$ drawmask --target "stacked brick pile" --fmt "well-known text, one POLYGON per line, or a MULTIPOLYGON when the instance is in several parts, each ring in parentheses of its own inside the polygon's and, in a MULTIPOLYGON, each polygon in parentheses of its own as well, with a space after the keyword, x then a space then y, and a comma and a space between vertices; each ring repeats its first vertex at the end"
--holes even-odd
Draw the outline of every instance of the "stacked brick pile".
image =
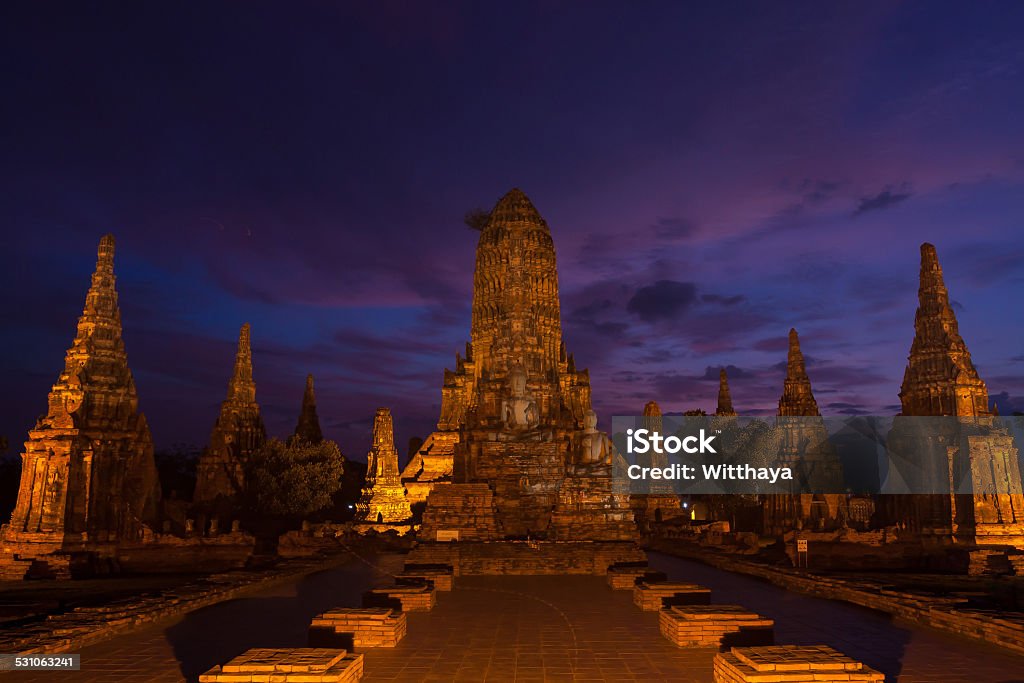
POLYGON ((659 620, 661 633, 678 647, 720 647, 735 643, 741 639, 748 645, 769 645, 773 643, 773 621, 737 605, 691 605, 669 607, 661 610, 659 620))
POLYGON ((431 568, 427 567, 419 568, 407 566, 404 571, 396 575, 396 583, 403 584, 422 582, 427 583, 438 591, 448 592, 452 590, 454 582, 453 570, 450 568, 431 568))
POLYGON ((360 680, 363 674, 363 656, 350 653, 342 649, 302 648, 285 648, 279 649, 253 648, 225 664, 216 666, 200 676, 200 683, 254 683, 268 681, 278 683, 348 683, 360 680))
POLYGON ((609 567, 607 574, 607 581, 609 586, 615 590, 633 590, 637 584, 638 580, 645 580, 650 581, 659 580, 665 580, 668 578, 662 573, 652 571, 648 566, 640 566, 626 565, 624 566, 615 566, 609 567))
POLYGON ((641 582, 633 588, 633 599, 635 604, 645 611, 659 611, 666 605, 667 600, 669 604, 678 605, 705 605, 710 604, 710 589, 696 584, 688 583, 664 582, 641 582))
POLYGON ((317 631, 352 636, 352 647, 359 649, 374 647, 394 647, 407 633, 408 618, 405 612, 384 608, 337 608, 319 615, 312 620, 310 628, 311 641, 315 638, 317 631))
POLYGON ((436 603, 436 590, 428 585, 421 584, 419 585, 399 585, 373 589, 364 594, 364 605, 368 607, 384 605, 396 601, 400 604, 400 608, 402 612, 415 611, 430 611, 436 603))
POLYGON ((716 654, 714 661, 714 683, 882 683, 885 679, 883 674, 827 646, 817 646, 775 646, 744 648, 735 648, 728 652, 716 654))

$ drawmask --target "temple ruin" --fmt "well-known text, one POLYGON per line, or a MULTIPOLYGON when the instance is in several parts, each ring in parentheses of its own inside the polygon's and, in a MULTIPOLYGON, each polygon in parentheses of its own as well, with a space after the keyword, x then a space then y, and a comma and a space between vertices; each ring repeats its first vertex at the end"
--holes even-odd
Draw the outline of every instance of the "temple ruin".
POLYGON ((153 455, 153 445, 147 421, 139 409, 135 384, 127 362, 114 274, 115 240, 108 234, 99 242, 97 262, 73 343, 66 353, 65 367, 49 393, 47 411, 29 433, 22 456, 22 471, 17 502, 9 524, 0 529, 0 577, 21 578, 31 570, 41 575, 70 576, 72 558, 81 555, 111 555, 119 542, 138 540, 155 518, 160 491, 153 455))
POLYGON ((406 468, 403 477, 411 497, 428 496, 420 537, 421 541, 445 540, 468 532, 481 539, 632 541, 637 535, 626 495, 612 493, 611 472, 614 450, 609 438, 597 429, 597 416, 591 408, 589 376, 566 351, 562 339, 555 250, 549 227, 523 192, 514 188, 497 203, 480 235, 476 257, 471 334, 466 357, 457 356, 455 370, 445 370, 439 430, 430 436, 406 468), (468 528, 468 519, 482 520, 479 527, 468 528))
POLYGON ((256 389, 253 377, 250 326, 247 322, 241 327, 233 373, 228 385, 227 398, 223 401, 207 447, 198 461, 196 486, 193 502, 199 506, 214 507, 237 506, 245 490, 245 467, 249 458, 266 440, 266 432, 255 396, 256 389))
POLYGON ((306 379, 305 388, 297 425, 291 439, 316 444, 323 441, 323 436, 319 420, 314 389, 314 380, 313 375, 309 374, 306 379))
POLYGON ((394 442, 393 420, 389 408, 377 408, 374 421, 372 445, 367 457, 367 473, 362 495, 356 506, 356 526, 362 531, 373 530, 382 531, 393 529, 405 534, 410 528, 411 508, 399 475, 398 455, 394 442))

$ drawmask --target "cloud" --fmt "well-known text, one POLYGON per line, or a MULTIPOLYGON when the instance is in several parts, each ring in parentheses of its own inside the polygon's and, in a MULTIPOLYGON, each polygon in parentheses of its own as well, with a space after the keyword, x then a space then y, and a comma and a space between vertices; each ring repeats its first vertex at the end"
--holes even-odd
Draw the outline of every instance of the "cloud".
POLYGON ((714 294, 706 294, 701 296, 701 302, 708 303, 717 304, 728 307, 736 305, 745 301, 746 297, 742 295, 725 296, 714 294))
POLYGON ((626 308, 628 312, 636 315, 646 322, 654 322, 664 319, 673 319, 690 309, 697 300, 697 286, 691 282, 681 282, 669 280, 660 280, 651 285, 641 287, 636 291, 627 304, 626 308))
POLYGON ((655 237, 670 240, 678 240, 687 238, 693 235, 696 231, 696 225, 690 221, 682 218, 674 217, 663 217, 658 219, 651 227, 655 237))
POLYGON ((892 189, 886 189, 873 196, 861 198, 860 202, 853 212, 853 218, 870 211, 879 210, 890 208, 910 198, 912 193, 905 191, 894 192, 892 189))

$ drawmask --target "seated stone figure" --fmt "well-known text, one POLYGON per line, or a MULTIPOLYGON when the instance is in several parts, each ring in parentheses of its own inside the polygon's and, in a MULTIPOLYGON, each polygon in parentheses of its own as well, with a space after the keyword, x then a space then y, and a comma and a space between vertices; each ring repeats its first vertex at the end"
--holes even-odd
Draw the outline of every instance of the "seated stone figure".
POLYGON ((536 401, 527 388, 527 375, 523 368, 516 366, 511 371, 508 378, 510 395, 502 401, 502 419, 507 429, 516 432, 524 432, 536 428, 539 423, 539 413, 536 401))
POLYGON ((609 438, 603 433, 597 430, 597 414, 592 410, 588 410, 585 415, 583 434, 580 439, 580 446, 577 457, 577 464, 589 467, 611 465, 614 453, 614 447, 609 438))

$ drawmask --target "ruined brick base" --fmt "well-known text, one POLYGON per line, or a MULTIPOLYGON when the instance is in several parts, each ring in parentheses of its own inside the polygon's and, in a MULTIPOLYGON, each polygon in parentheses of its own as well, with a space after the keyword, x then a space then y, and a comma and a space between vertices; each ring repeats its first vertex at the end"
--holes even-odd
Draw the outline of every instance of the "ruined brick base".
POLYGON ((646 561, 646 556, 636 543, 621 541, 514 541, 468 542, 421 542, 408 554, 407 563, 450 565, 455 575, 551 575, 578 574, 603 575, 614 564, 646 561))
POLYGON ((665 607, 675 605, 706 605, 710 604, 711 589, 696 584, 688 583, 664 582, 641 582, 633 588, 633 602, 644 611, 657 611, 665 607))
POLYGON ((649 567, 645 566, 614 566, 608 569, 607 576, 608 585, 614 590, 633 590, 638 580, 651 571, 649 567))
POLYGON ((388 608, 341 608, 331 610, 313 618, 310 627, 310 646, 328 646, 329 636, 348 636, 351 640, 351 647, 359 649, 375 647, 395 647, 407 633, 408 618, 406 613, 388 608))
POLYGON ((408 566, 400 573, 395 576, 396 584, 425 583, 433 587, 436 591, 447 592, 453 590, 454 578, 453 571, 449 568, 418 568, 414 565, 408 566))
POLYGON ((372 607, 393 606, 404 612, 413 611, 429 611, 436 605, 436 591, 430 586, 423 584, 421 585, 398 585, 382 588, 372 589, 364 594, 363 602, 365 607, 372 607))
POLYGON ((883 683, 885 675, 858 662, 827 646, 766 646, 768 647, 735 648, 728 652, 716 654, 714 661, 714 682, 720 683, 883 683))
POLYGON ((348 683, 360 680, 363 675, 363 655, 350 653, 343 649, 309 648, 253 648, 225 664, 216 666, 199 677, 200 683, 245 683, 256 681, 275 683, 348 683))
POLYGON ((742 645, 773 645, 773 621, 737 605, 690 605, 668 607, 660 611, 659 624, 662 635, 679 647, 704 647, 727 648, 742 645))

